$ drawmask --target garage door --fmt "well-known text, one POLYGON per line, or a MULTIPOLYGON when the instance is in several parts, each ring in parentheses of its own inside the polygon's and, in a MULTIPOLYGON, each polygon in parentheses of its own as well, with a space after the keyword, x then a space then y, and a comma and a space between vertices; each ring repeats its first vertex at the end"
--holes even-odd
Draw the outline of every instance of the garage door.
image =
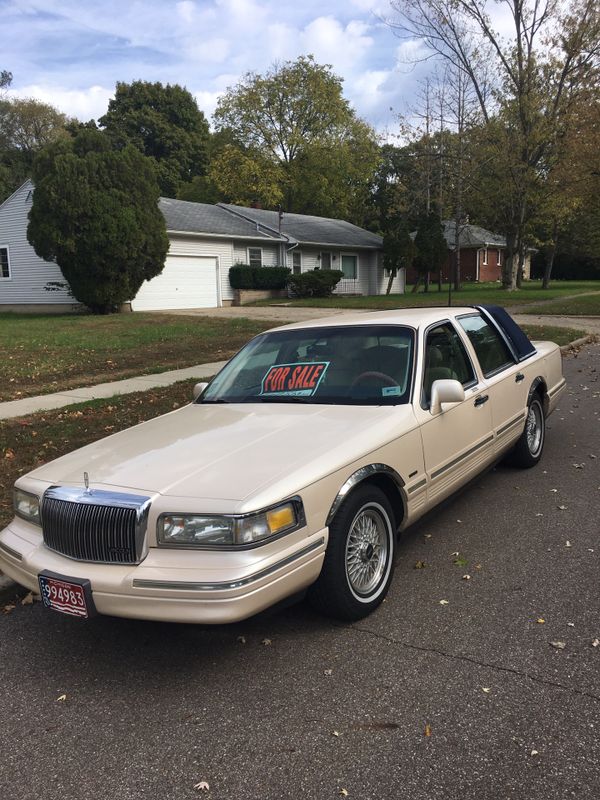
POLYGON ((150 310, 179 309, 201 307, 216 307, 218 303, 217 282, 217 261, 216 257, 181 256, 169 255, 162 273, 151 280, 144 282, 132 304, 133 311, 150 310))

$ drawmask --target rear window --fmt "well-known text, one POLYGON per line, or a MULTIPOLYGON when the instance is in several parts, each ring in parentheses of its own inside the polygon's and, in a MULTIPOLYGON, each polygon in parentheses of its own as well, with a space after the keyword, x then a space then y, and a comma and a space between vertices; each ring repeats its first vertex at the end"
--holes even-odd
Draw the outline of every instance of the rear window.
POLYGON ((396 404, 409 402, 414 346, 414 331, 402 326, 351 326, 284 330, 261 335, 252 340, 216 377, 201 397, 201 403, 290 402, 356 404, 396 404))

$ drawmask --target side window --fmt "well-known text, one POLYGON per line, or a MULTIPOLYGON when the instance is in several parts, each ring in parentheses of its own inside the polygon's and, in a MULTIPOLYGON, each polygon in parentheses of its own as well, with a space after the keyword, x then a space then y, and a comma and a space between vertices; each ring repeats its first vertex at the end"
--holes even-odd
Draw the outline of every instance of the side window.
POLYGON ((450 323, 445 323, 432 328, 427 334, 425 345, 425 361, 423 385, 423 400, 425 405, 430 404, 432 383, 436 380, 447 379, 458 380, 464 387, 476 382, 476 377, 472 365, 465 348, 457 332, 450 323))
POLYGON ((466 333, 474 349, 482 369, 483 374, 487 377, 515 363, 505 343, 495 329, 484 320, 479 313, 459 318, 458 322, 466 333))

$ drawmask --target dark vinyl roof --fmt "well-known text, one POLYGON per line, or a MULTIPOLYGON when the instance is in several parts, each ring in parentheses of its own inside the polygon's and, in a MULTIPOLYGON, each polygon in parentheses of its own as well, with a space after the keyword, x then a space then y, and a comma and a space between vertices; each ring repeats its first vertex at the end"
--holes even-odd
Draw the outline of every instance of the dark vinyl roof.
MULTIPOLYGON (((301 243, 313 243, 325 245, 340 245, 344 247, 354 247, 381 248, 383 241, 382 237, 343 220, 289 213, 284 213, 282 218, 281 233, 289 239, 301 243)), ((219 205, 223 208, 252 220, 262 225, 267 226, 276 233, 279 226, 279 216, 277 211, 243 207, 223 203, 219 205)))
POLYGON ((255 223, 238 217, 215 205, 191 202, 161 197, 159 201, 159 207, 165 218, 167 230, 195 233, 202 233, 226 236, 238 236, 242 238, 255 237, 266 239, 274 238, 263 231, 258 230, 255 223))

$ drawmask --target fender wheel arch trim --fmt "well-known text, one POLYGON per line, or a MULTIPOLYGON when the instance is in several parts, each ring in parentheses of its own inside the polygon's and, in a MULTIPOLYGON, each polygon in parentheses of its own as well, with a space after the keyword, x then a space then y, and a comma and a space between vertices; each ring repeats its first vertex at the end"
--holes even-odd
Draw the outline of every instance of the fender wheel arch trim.
POLYGON ((406 494, 404 488, 405 482, 397 471, 388 465, 381 463, 373 463, 362 466, 348 477, 339 490, 327 516, 326 525, 329 526, 338 511, 340 507, 351 491, 368 479, 373 476, 380 475, 384 475, 392 479, 397 488, 402 501, 403 506, 406 510, 406 494))

